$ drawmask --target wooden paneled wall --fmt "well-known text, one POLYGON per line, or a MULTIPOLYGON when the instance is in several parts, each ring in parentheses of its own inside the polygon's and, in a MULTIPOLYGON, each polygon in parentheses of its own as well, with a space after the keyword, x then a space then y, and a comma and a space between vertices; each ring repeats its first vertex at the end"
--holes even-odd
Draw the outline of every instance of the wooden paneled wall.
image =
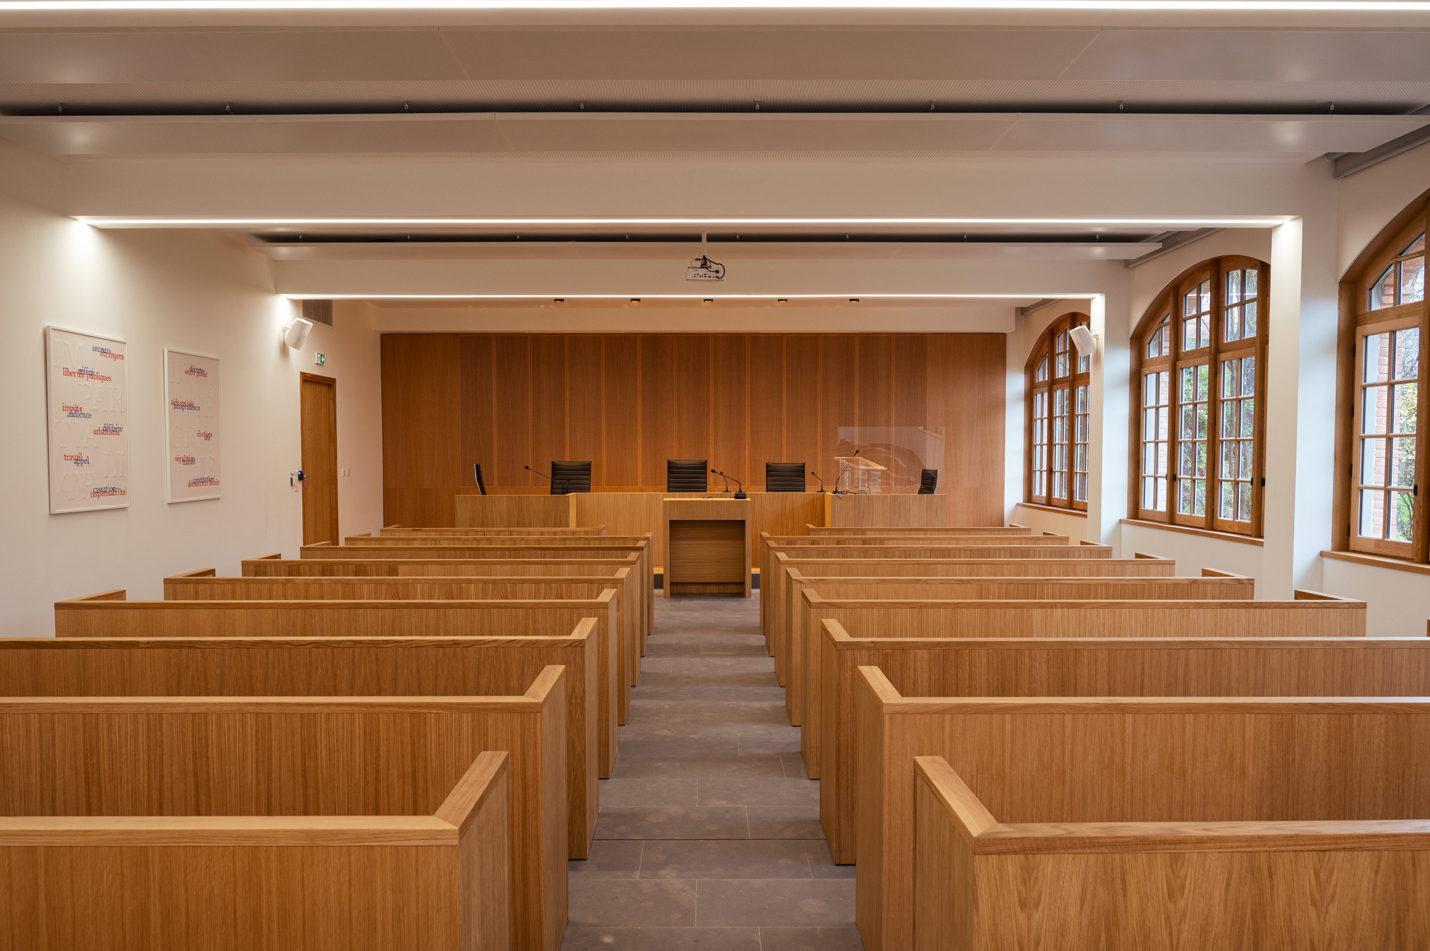
POLYGON ((480 461, 489 492, 547 492, 545 482, 521 468, 528 463, 545 471, 551 460, 592 460, 594 491, 664 491, 667 458, 701 458, 743 480, 747 488, 763 488, 765 461, 803 461, 833 485, 838 428, 853 426, 943 427, 946 458, 928 463, 940 469, 939 492, 950 495, 949 524, 1002 524, 1005 336, 1000 334, 608 334, 385 334, 382 338, 382 374, 385 524, 453 526, 454 496, 476 491, 471 466, 480 461))

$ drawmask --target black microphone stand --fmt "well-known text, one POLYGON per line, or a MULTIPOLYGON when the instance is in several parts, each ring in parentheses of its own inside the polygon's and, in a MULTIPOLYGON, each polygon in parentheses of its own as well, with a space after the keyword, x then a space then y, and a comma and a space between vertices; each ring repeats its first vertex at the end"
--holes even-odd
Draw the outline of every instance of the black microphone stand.
POLYGON ((725 487, 723 491, 728 494, 729 492, 729 480, 723 473, 711 468, 709 471, 713 474, 719 475, 723 479, 725 480, 725 487))
POLYGON ((821 477, 811 471, 810 476, 815 478, 819 480, 820 486, 817 492, 823 493, 825 492, 825 488, 821 477))
MULTIPOLYGON (((836 488, 833 494, 837 497, 841 497, 846 494, 852 494, 845 490, 842 490, 838 487, 844 473, 848 468, 848 463, 842 463, 840 471, 836 479, 836 488)), ((851 458, 856 458, 863 449, 857 449, 851 458)))

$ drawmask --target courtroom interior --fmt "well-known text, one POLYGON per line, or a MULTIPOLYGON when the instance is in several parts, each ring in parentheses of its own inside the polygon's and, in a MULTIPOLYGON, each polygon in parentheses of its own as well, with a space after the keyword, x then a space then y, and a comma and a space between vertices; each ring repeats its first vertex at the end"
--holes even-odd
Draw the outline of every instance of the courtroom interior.
POLYGON ((787 951, 1430 950, 1430 505, 1430 449, 1417 440, 1430 342, 1425 266, 1430 209, 1430 3, 1425 0, 152 0, 0 0, 0 574, 0 951, 787 951))

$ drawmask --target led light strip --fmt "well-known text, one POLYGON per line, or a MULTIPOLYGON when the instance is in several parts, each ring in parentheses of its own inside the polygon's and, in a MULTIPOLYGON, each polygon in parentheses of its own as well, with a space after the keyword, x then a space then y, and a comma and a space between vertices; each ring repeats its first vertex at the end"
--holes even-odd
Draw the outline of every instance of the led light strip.
POLYGON ((855 228, 875 226, 943 227, 1040 225, 1044 226, 1196 228, 1209 227, 1269 227, 1292 220, 1291 216, 1217 217, 1182 218, 1166 217, 1033 218, 1029 217, 984 218, 944 217, 869 217, 865 218, 817 217, 673 217, 609 218, 587 217, 553 218, 425 217, 238 218, 139 216, 74 216, 76 220, 101 228, 136 227, 228 227, 251 228, 350 227, 598 227, 762 227, 781 226, 855 228))
MULTIPOLYGON (((697 10, 795 11, 820 10, 884 12, 890 10, 939 11, 1014 10, 1042 11, 1291 12, 1430 12, 1428 0, 700 0, 697 10)), ((581 12, 608 10, 625 11, 689 11, 693 7, 684 0, 0 0, 0 17, 7 13, 98 12, 223 12, 227 11, 298 12, 337 12, 492 11, 515 12, 550 11, 581 12)))

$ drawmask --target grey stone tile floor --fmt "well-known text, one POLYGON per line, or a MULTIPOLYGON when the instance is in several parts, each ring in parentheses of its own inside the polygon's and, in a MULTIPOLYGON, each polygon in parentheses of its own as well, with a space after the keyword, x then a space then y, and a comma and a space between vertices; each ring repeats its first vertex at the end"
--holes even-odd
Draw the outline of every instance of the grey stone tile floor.
POLYGON ((655 624, 626 726, 619 728, 619 750, 612 778, 601 781, 599 821, 589 859, 569 862, 569 922, 561 948, 569 951, 863 951, 854 922, 854 867, 833 865, 818 818, 818 784, 808 779, 799 751, 799 730, 790 725, 759 626, 758 590, 753 598, 699 597, 656 598, 655 624))

